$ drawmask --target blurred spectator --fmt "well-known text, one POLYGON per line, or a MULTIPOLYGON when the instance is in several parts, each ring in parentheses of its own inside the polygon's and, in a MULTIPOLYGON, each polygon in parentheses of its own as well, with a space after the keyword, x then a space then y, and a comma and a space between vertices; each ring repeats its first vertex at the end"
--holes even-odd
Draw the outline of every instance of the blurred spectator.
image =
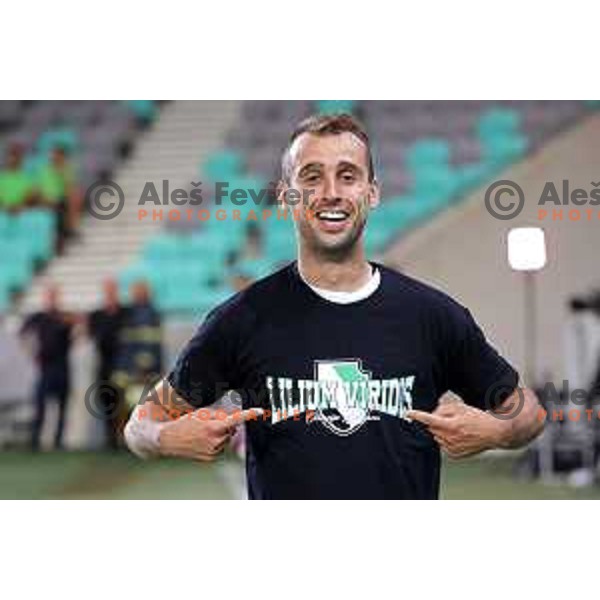
POLYGON ((50 207, 57 212, 59 244, 63 245, 65 238, 73 236, 76 232, 80 222, 83 203, 81 191, 78 186, 74 168, 68 158, 66 148, 57 145, 51 152, 50 162, 43 167, 39 175, 39 186, 42 204, 50 207))
POLYGON ((22 337, 26 339, 32 338, 35 358, 38 369, 34 398, 35 410, 32 431, 32 447, 34 451, 39 450, 41 434, 45 419, 47 402, 52 397, 58 404, 58 419, 54 439, 55 448, 59 449, 62 447, 67 405, 70 389, 69 356, 72 341, 73 327, 76 323, 76 317, 60 310, 59 306, 60 300, 58 287, 50 286, 45 290, 44 311, 33 314, 26 319, 20 331, 22 337))
POLYGON ((229 285, 233 292, 236 293, 242 291, 251 285, 255 281, 252 277, 238 270, 232 272, 230 279, 229 285))
POLYGON ((35 199, 35 182, 33 177, 24 169, 23 164, 24 152, 21 146, 17 144, 11 144, 7 149, 4 168, 0 172, 0 208, 10 212, 17 212, 29 206, 35 199))
POLYGON ((124 309, 119 303, 117 282, 113 280, 106 280, 103 287, 104 295, 102 308, 94 311, 88 317, 88 331, 95 344, 97 356, 96 381, 98 397, 95 404, 103 413, 103 417, 106 433, 107 446, 111 449, 117 449, 118 443, 122 412, 122 390, 114 381, 119 349, 119 341, 124 315, 124 309))
POLYGON ((162 371, 162 329, 160 312, 153 306, 149 288, 146 282, 139 281, 132 284, 130 295, 133 302, 123 310, 123 317, 119 340, 118 371, 115 377, 121 387, 133 389, 133 386, 146 384, 157 379, 162 371))
POLYGON ((246 230, 246 236, 243 254, 244 258, 249 260, 261 258, 263 251, 263 233, 261 227, 255 221, 249 221, 246 230))

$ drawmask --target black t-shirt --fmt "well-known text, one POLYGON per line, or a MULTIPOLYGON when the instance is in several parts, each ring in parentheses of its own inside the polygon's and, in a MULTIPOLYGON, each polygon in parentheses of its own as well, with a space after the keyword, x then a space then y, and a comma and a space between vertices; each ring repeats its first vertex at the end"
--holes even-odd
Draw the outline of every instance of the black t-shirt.
POLYGON ((68 371, 68 360, 71 343, 72 326, 62 312, 38 312, 29 316, 21 328, 21 334, 33 334, 35 338, 36 350, 36 359, 42 371, 53 370, 68 371))
POLYGON ((119 337, 124 318, 124 309, 116 306, 115 310, 99 309, 92 312, 89 317, 89 326, 91 335, 95 341, 102 364, 103 369, 109 369, 113 368, 116 361, 116 356, 118 351, 119 337))
POLYGON ((237 389, 242 396, 244 409, 259 406, 270 412, 247 425, 248 449, 246 466, 249 497, 258 499, 339 498, 419 499, 439 497, 440 448, 423 425, 403 418, 410 408, 433 411, 441 395, 450 389, 471 405, 483 409, 494 408, 518 386, 518 373, 489 345, 468 310, 443 293, 409 277, 379 265, 381 284, 371 296, 349 304, 332 303, 314 292, 300 277, 295 262, 229 299, 210 313, 181 354, 168 378, 174 390, 196 408, 210 405, 227 389, 237 389))

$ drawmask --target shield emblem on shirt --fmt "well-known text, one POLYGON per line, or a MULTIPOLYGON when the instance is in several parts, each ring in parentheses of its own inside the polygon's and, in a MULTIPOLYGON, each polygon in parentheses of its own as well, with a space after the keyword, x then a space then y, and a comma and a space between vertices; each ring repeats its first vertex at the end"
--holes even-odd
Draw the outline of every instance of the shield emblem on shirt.
POLYGON ((371 378, 371 373, 363 371, 361 359, 344 359, 340 360, 331 360, 315 361, 315 379, 329 390, 327 405, 320 405, 315 414, 315 420, 320 422, 332 432, 341 436, 348 436, 358 430, 370 417, 368 398, 369 390, 368 384, 371 378))

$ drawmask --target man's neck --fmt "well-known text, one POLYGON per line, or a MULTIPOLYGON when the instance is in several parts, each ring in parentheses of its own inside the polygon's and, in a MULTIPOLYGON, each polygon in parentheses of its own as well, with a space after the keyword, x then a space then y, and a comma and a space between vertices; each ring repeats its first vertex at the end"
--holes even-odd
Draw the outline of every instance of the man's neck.
POLYGON ((313 253, 301 249, 298 258, 298 267, 300 275, 308 284, 325 290, 345 292, 352 292, 358 290, 368 282, 372 276, 372 269, 364 254, 363 248, 357 248, 356 252, 341 260, 330 260, 322 256, 317 256, 313 253))

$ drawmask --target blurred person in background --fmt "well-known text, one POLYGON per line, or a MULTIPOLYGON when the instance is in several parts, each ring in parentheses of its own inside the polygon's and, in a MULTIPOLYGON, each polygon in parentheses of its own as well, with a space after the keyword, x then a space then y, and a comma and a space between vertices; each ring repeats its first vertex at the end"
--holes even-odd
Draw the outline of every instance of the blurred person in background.
POLYGON ((229 286, 231 290, 235 293, 242 291, 251 285, 255 281, 252 277, 240 270, 235 269, 231 274, 229 281, 229 286))
POLYGON ((119 344, 124 315, 124 307, 120 304, 118 294, 118 286, 115 280, 109 279, 103 283, 103 306, 89 314, 87 324, 88 332, 94 343, 97 357, 96 378, 97 392, 99 396, 95 404, 102 412, 106 435, 107 448, 114 450, 118 447, 122 408, 122 390, 114 381, 119 349, 119 344))
POLYGON ((261 227, 255 221, 249 221, 246 228, 246 237, 243 252, 243 258, 251 260, 261 258, 263 254, 263 233, 261 227))
POLYGON ((117 363, 114 379, 126 392, 126 404, 135 404, 139 399, 139 394, 149 382, 157 380, 162 368, 162 344, 163 338, 162 325, 160 313, 152 303, 150 288, 145 281, 135 281, 130 288, 131 303, 123 309, 119 337, 117 363))
POLYGON ((20 335, 24 341, 30 342, 38 372, 34 395, 34 414, 31 443, 33 451, 38 451, 40 447, 40 439, 46 415, 47 404, 51 399, 57 403, 58 417, 54 438, 54 449, 62 449, 70 384, 69 356, 74 332, 74 326, 79 322, 75 315, 64 312, 60 307, 60 289, 55 286, 49 286, 45 291, 43 310, 29 316, 22 325, 20 335))
POLYGON ((16 213, 32 205, 36 198, 35 179, 23 168, 24 149, 18 144, 11 144, 7 149, 3 168, 0 172, 0 208, 12 213, 16 213))
POLYGON ((59 249, 63 248, 65 240, 76 235, 80 222, 83 203, 83 197, 76 178, 75 170, 64 147, 58 146, 52 150, 49 163, 43 167, 39 175, 40 204, 48 207, 57 212, 58 230, 58 239, 59 249))

